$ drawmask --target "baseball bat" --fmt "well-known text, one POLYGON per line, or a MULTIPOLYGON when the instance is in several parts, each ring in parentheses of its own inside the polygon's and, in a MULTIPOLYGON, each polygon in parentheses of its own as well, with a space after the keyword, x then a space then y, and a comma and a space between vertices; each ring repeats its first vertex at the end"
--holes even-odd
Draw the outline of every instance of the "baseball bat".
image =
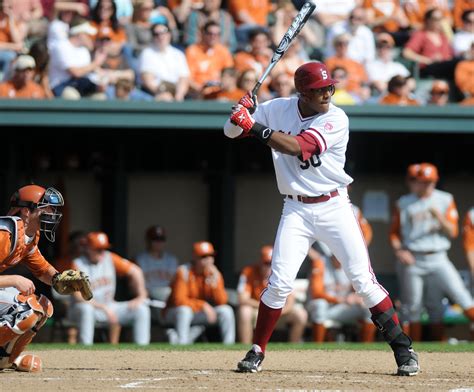
POLYGON ((284 35, 274 53, 270 62, 258 81, 252 90, 252 96, 256 96, 259 89, 264 81, 280 59, 285 53, 292 42, 301 30, 317 6, 311 2, 306 2, 295 17, 287 31, 284 35))

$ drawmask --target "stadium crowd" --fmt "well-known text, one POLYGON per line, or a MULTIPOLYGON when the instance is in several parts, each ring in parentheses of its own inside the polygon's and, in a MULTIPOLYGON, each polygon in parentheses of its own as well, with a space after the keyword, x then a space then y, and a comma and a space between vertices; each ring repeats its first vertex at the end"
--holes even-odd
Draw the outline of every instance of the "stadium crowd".
MULTIPOLYGON (((273 48, 277 45, 303 1, 291 0, 0 0, 0 98, 51 99, 57 97, 68 99, 135 100, 178 101, 193 99, 236 101, 253 86, 271 58, 273 48)), ((470 0, 317 0, 317 10, 259 92, 259 101, 294 95, 293 74, 298 66, 310 60, 325 62, 332 74, 339 82, 334 99, 334 104, 347 105, 374 104, 397 105, 444 105, 450 103, 474 105, 474 8, 470 0)))

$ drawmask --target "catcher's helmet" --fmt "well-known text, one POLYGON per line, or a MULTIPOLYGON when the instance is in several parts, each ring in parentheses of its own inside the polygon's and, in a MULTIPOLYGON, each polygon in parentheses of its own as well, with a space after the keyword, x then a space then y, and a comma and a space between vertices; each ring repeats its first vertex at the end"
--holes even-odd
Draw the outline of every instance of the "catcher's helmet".
POLYGON ((420 181, 427 182, 437 182, 439 179, 438 171, 436 166, 430 163, 422 163, 418 164, 409 165, 407 174, 408 178, 420 181))
POLYGON ((212 243, 204 241, 200 241, 193 244, 193 256, 194 258, 198 258, 208 256, 214 256, 216 252, 215 251, 213 246, 212 243))
POLYGON ((46 238, 51 242, 55 242, 55 231, 62 217, 62 213, 58 212, 58 208, 64 206, 64 200, 60 192, 54 188, 50 187, 46 189, 37 185, 26 185, 15 192, 10 199, 10 214, 14 214, 20 208, 26 207, 31 210, 38 209, 43 209, 50 207, 47 211, 43 211, 40 216, 40 230, 45 233, 46 238))
POLYGON ((94 250, 102 250, 109 249, 111 246, 109 239, 106 233, 102 232, 90 232, 87 236, 86 238, 88 247, 94 250))
POLYGON ((261 247, 261 262, 264 264, 270 264, 272 260, 273 247, 269 245, 268 245, 261 247))
POLYGON ((146 239, 149 241, 157 240, 160 241, 166 241, 166 234, 165 230, 162 226, 158 225, 154 225, 154 226, 149 227, 146 232, 146 239))
POLYGON ((300 66, 296 71, 294 77, 294 82, 296 90, 300 93, 303 93, 311 90, 329 86, 336 84, 338 81, 331 78, 330 74, 325 64, 320 62, 309 62, 300 66))

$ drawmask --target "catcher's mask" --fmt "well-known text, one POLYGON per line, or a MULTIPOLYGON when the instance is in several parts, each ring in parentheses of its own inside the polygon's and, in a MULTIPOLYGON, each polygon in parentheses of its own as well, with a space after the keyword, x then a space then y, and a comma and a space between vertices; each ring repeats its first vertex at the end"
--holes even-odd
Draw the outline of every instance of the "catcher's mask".
POLYGON ((44 232, 46 238, 51 242, 55 242, 55 231, 62 217, 62 213, 59 212, 59 207, 64 206, 64 200, 60 192, 54 188, 50 187, 46 189, 37 185, 28 185, 21 188, 12 195, 10 202, 10 208, 20 207, 18 208, 26 207, 30 209, 30 210, 39 209, 43 210, 40 215, 40 231, 44 232))

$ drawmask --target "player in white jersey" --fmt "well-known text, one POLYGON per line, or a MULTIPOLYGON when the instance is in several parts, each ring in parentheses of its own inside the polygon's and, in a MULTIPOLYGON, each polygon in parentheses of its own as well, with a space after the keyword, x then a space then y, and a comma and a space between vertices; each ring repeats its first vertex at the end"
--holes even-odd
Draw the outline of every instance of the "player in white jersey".
POLYGON ((230 137, 252 136, 271 147, 278 187, 285 200, 282 215, 274 244, 272 270, 267 289, 262 293, 252 348, 238 365, 238 370, 246 372, 260 371, 266 347, 287 297, 292 291, 297 273, 312 244, 316 239, 326 243, 340 262, 356 293, 360 295, 371 312, 373 321, 381 331, 394 352, 398 368, 397 375, 414 375, 419 372, 418 359, 411 347, 411 340, 402 330, 391 300, 387 292, 377 281, 372 269, 367 249, 347 193, 347 187, 353 179, 344 172, 345 154, 349 137, 349 120, 343 110, 330 103, 336 81, 331 78, 324 63, 310 62, 299 67, 295 73, 295 85, 298 97, 273 99, 262 104, 251 114, 256 105, 249 92, 233 108, 231 116, 224 126, 224 133, 230 137))
POLYGON ((442 339, 443 332, 443 311, 442 300, 444 295, 461 306, 468 318, 474 321, 474 303, 457 270, 448 258, 447 252, 451 246, 451 240, 458 235, 458 215, 453 196, 449 193, 434 188, 439 178, 437 167, 429 163, 411 164, 408 169, 408 183, 411 193, 403 196, 399 199, 393 217, 390 237, 391 243, 398 261, 397 267, 401 289, 401 323, 409 323, 411 336, 416 340, 421 340, 421 314, 423 303, 426 307, 432 327, 431 335, 434 340, 442 339), (426 297, 422 297, 425 291, 426 297))
POLYGON ((118 343, 121 326, 128 325, 133 326, 133 338, 135 343, 146 346, 150 341, 150 309, 146 302, 147 296, 144 280, 143 273, 137 265, 108 250, 110 246, 108 236, 102 232, 92 232, 87 235, 87 239, 83 255, 73 260, 74 267, 88 272, 94 293, 94 299, 86 303, 79 295, 74 295, 75 302, 70 309, 72 318, 78 323, 79 335, 79 342, 86 345, 92 345, 94 341, 94 330, 96 322, 108 324, 110 333, 109 339, 111 343, 118 343), (135 296, 131 301, 115 301, 116 281, 116 275, 127 277, 135 296))

